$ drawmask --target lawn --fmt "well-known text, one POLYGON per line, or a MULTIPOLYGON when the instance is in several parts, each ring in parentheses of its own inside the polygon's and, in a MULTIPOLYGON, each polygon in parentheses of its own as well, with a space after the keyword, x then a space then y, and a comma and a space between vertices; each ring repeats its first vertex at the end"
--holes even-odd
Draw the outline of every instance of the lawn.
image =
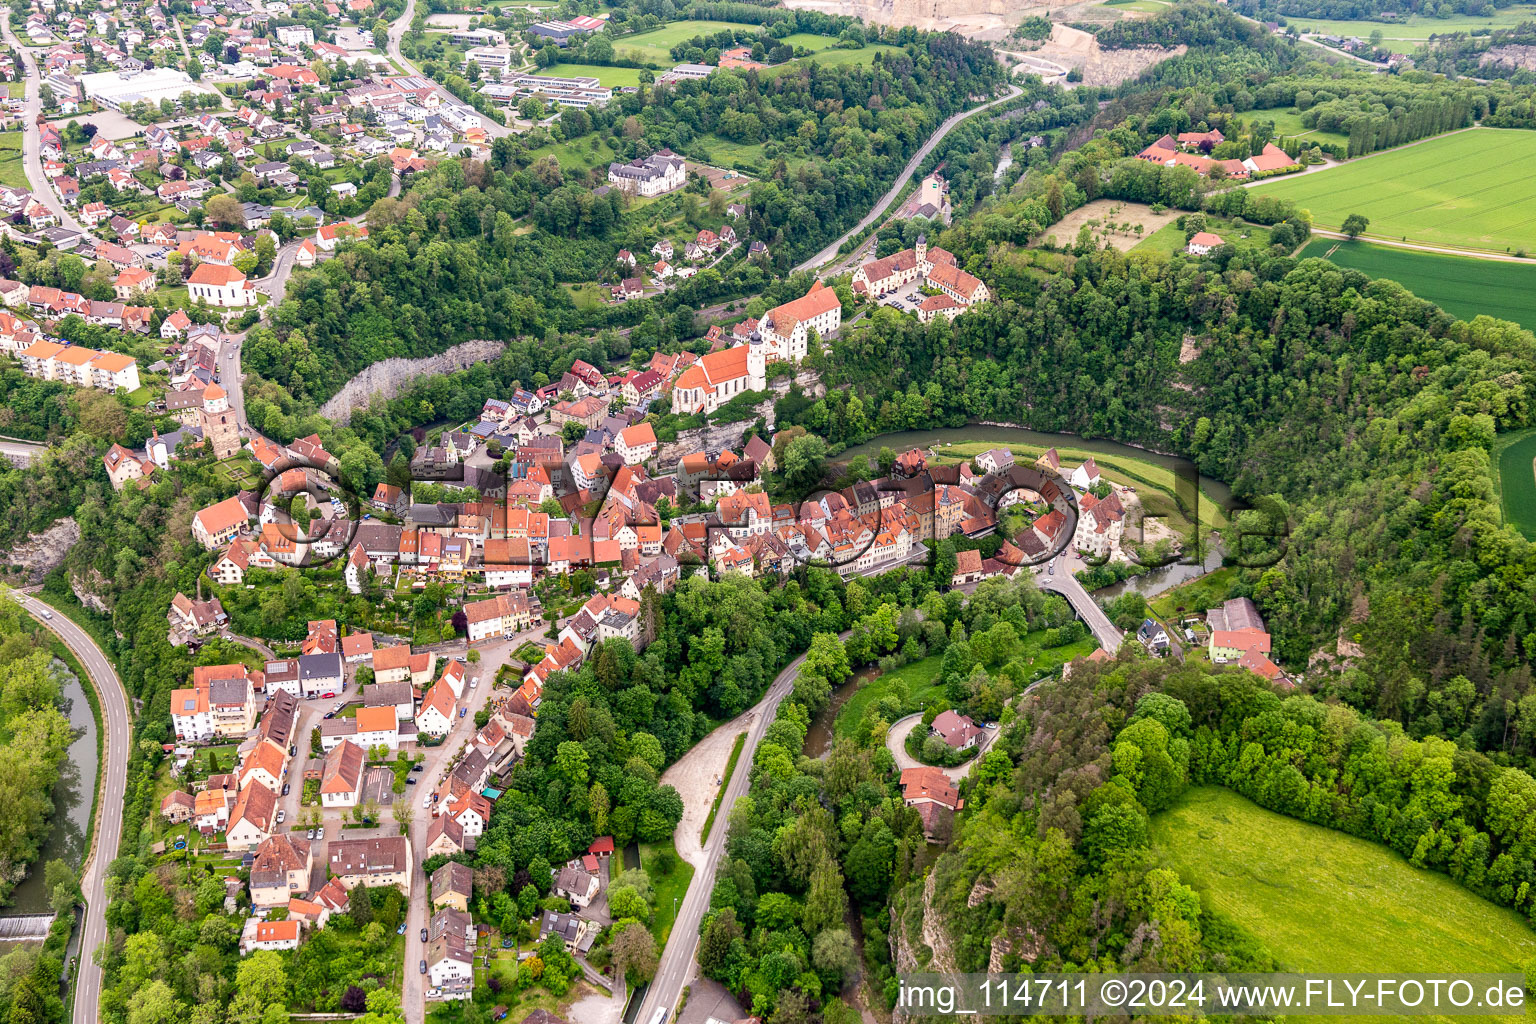
POLYGON ((1502 502, 1506 521, 1515 527, 1529 539, 1536 540, 1536 429, 1498 438, 1493 452, 1498 470, 1495 478, 1502 502))
POLYGON ((1320 239, 1310 242, 1301 252, 1303 258, 1319 257, 1378 278, 1392 279, 1425 300, 1436 303, 1454 316, 1467 321, 1480 313, 1521 324, 1536 331, 1536 265, 1508 262, 1500 262, 1396 248, 1366 243, 1320 239))
POLYGON ((606 304, 608 296, 604 288, 598 284, 587 283, 579 285, 565 285, 564 287, 569 291, 578 310, 589 310, 598 308, 606 304))
POLYGON ((1155 14, 1167 9, 1170 5, 1162 0, 1105 0, 1100 6, 1120 11, 1134 11, 1155 14))
POLYGON ((1529 167, 1536 163, 1536 132, 1477 128, 1354 160, 1318 173, 1265 182, 1255 187, 1264 194, 1290 199, 1310 212, 1316 225, 1337 229, 1348 215, 1358 213, 1370 219, 1370 235, 1427 242, 1450 247, 1502 251, 1536 248, 1536 194, 1529 189, 1529 167))
POLYGON ((537 77, 595 77, 601 86, 609 88, 634 87, 639 85, 639 69, 632 68, 563 63, 559 63, 537 73, 537 77))
POLYGON ((828 48, 815 53, 804 59, 830 66, 854 64, 859 65, 868 65, 873 63, 875 56, 881 52, 889 55, 905 52, 899 47, 874 43, 858 49, 848 49, 828 48))
MULTIPOLYGON (((1266 228, 1236 222, 1207 215, 1207 226, 1205 230, 1218 234, 1228 243, 1246 247, 1268 248, 1270 233, 1266 228)), ((1153 251, 1171 255, 1184 249, 1187 243, 1184 230, 1175 222, 1171 222, 1149 235, 1134 246, 1132 251, 1153 251)))
POLYGON ((1182 608, 1185 614, 1203 612, 1218 605, 1225 599, 1240 570, 1236 567, 1222 567, 1162 593, 1148 604, 1155 615, 1171 624, 1178 618, 1182 608))
POLYGON ((694 867, 680 857, 671 841, 665 844, 640 844, 641 867, 649 877, 654 891, 654 910, 651 930, 657 942, 658 949, 664 947, 675 918, 676 910, 687 890, 695 871, 694 867), (658 855, 664 849, 672 854, 672 870, 664 874, 657 863, 658 855))
POLYGON ((669 24, 659 29, 613 40, 616 56, 633 58, 656 67, 671 67, 678 63, 670 54, 671 48, 699 36, 708 36, 724 30, 744 30, 755 31, 756 26, 712 20, 684 20, 669 24))
POLYGON ((1308 128, 1303 124, 1301 114, 1293 109, 1278 109, 1252 110, 1243 116, 1248 124, 1264 121, 1273 121, 1277 137, 1296 137, 1308 143, 1329 144, 1347 146, 1348 135, 1308 128))
POLYGON ((942 657, 933 655, 879 676, 860 688, 844 703, 834 722, 834 736, 838 739, 852 737, 869 707, 891 693, 898 681, 905 682, 910 702, 924 702, 942 689, 938 681, 942 657))
POLYGON ((1518 913, 1481 900, 1443 875, 1416 869, 1389 848, 1271 812, 1219 787, 1189 791, 1178 806, 1153 818, 1151 831, 1154 853, 1220 910, 1262 941, 1287 970, 1360 973, 1519 972, 1536 952, 1536 936, 1518 913))
POLYGON ((11 187, 25 189, 29 187, 24 170, 21 152, 22 132, 0 133, 0 183, 11 187))

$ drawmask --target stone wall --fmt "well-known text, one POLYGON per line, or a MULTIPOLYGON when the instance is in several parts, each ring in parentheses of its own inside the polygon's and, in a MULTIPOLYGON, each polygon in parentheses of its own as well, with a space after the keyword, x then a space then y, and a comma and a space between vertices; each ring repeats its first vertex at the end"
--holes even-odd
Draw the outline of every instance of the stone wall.
POLYGON ((504 350, 506 342, 486 339, 475 339, 460 344, 440 354, 416 359, 392 358, 375 363, 358 373, 320 408, 320 414, 338 424, 347 424, 354 410, 366 408, 376 394, 386 400, 395 396, 410 382, 421 376, 467 369, 475 363, 493 360, 504 350))

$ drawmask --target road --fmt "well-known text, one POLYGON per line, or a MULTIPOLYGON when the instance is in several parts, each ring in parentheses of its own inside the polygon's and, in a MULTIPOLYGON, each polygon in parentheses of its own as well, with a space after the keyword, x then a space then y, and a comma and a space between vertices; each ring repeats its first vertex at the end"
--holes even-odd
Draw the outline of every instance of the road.
MULTIPOLYGON (((423 1024, 425 1017, 425 979, 418 967, 427 954, 419 932, 429 924, 428 882, 422 865, 426 857, 426 836, 432 820, 431 810, 423 805, 423 799, 441 783, 444 769, 467 740, 476 733, 475 714, 486 706, 493 695, 496 673, 520 645, 531 639, 537 641, 544 637, 548 624, 540 622, 534 629, 476 648, 482 654, 479 663, 467 666, 468 688, 458 705, 469 709, 464 716, 455 720, 451 731, 440 746, 421 748, 425 766, 422 772, 412 774, 419 784, 409 787, 401 799, 411 801, 410 839, 413 853, 413 875, 411 883, 405 940, 402 1003, 406 1024, 423 1024)), ((511 690, 504 690, 500 696, 510 696, 511 690)))
POLYGON ((65 209, 43 172, 40 150, 40 137, 37 121, 41 108, 41 77, 34 57, 30 49, 19 42, 10 25, 11 12, 7 8, 0 21, 0 29, 6 42, 20 59, 25 80, 25 91, 22 110, 23 130, 22 156, 24 172, 32 192, 59 220, 61 225, 71 230, 84 233, 84 228, 65 209))
MULTIPOLYGON (((388 57, 409 74, 418 75, 429 81, 422 73, 404 57, 400 48, 401 39, 412 23, 415 10, 415 0, 408 0, 402 16, 391 24, 387 35, 386 52, 388 57)), ((484 115, 456 97, 442 86, 437 84, 436 91, 441 95, 442 104, 458 108, 468 115, 478 119, 491 137, 506 137, 515 134, 509 127, 484 115)))
POLYGON ((80 965, 75 984, 74 1024, 98 1024, 102 973, 92 954, 106 939, 104 878, 107 868, 117 856, 121 836, 130 734, 128 698, 110 661, 83 629, 35 597, 17 592, 11 594, 30 615, 57 635, 67 645, 86 670, 99 698, 105 730, 105 761, 102 767, 93 842, 80 884, 87 903, 80 947, 80 965))
POLYGON ((1111 655, 1116 654, 1125 635, 1109 620, 1107 615, 1070 572, 1047 575, 1036 572, 1036 584, 1040 589, 1060 594, 1066 598, 1077 614, 1085 623, 1103 648, 1111 655))
POLYGON ((874 223, 896 199, 922 162, 948 133, 959 122, 995 105, 1015 98, 1023 93, 1019 87, 1010 85, 1008 94, 992 101, 953 115, 944 121, 911 159, 887 193, 858 224, 814 256, 794 268, 794 272, 799 272, 820 266, 835 258, 842 244, 874 223))
MULTIPOLYGON (((924 713, 918 712, 898 720, 890 725, 886 738, 886 746, 893 756, 899 771, 922 766, 921 762, 910 756, 905 749, 906 738, 913 729, 921 724, 924 713)), ((975 755, 960 765, 938 769, 957 785, 970 771, 1000 734, 1001 729, 988 729, 985 733, 975 755)))
MULTIPOLYGON (((1359 236, 1359 240, 1382 246, 1485 260, 1519 263, 1529 265, 1536 262, 1536 258, 1518 256, 1513 254, 1453 248, 1384 238, 1365 233, 1359 236)), ((1312 236, 1343 240, 1349 238, 1343 233, 1335 230, 1312 227, 1312 236)))

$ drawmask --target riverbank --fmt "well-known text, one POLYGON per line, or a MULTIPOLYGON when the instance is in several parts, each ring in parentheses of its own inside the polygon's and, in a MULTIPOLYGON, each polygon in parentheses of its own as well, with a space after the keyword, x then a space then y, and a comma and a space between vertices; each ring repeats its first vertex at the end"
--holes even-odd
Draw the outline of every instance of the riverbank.
POLYGON ((1073 434, 1040 432, 1021 427, 979 423, 964 427, 892 432, 848 448, 836 456, 837 461, 848 462, 877 456, 882 447, 899 454, 914 447, 927 451, 935 448, 940 462, 968 460, 991 448, 1006 448, 1022 461, 1032 461, 1049 448, 1055 448, 1066 464, 1080 463, 1092 456, 1105 476, 1116 483, 1137 488, 1149 515, 1167 515, 1170 527, 1187 534, 1196 520, 1206 530, 1220 530, 1227 524, 1227 511, 1236 505, 1229 484, 1200 474, 1191 460, 1113 441, 1085 439, 1073 434), (1149 497, 1142 489, 1151 488, 1155 494, 1149 497), (1159 504, 1159 495, 1168 505, 1159 504))

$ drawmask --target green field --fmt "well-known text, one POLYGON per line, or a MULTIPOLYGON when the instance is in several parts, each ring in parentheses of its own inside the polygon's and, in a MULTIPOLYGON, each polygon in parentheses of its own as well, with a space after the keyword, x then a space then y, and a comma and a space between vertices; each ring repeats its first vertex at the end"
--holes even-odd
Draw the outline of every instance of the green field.
POLYGON ((1167 9, 1170 5, 1162 0, 1105 0, 1100 6, 1119 11, 1134 11, 1155 14, 1167 9))
MULTIPOLYGON (((1245 224, 1240 225, 1230 220, 1208 216, 1206 230, 1220 235, 1227 243, 1242 246, 1268 248, 1270 233, 1266 228, 1245 224)), ((1133 251, 1156 251, 1171 255, 1184 249, 1187 244, 1184 230, 1172 221, 1145 238, 1133 247, 1133 251)))
POLYGON ((589 135, 574 143, 549 144, 530 151, 528 155, 535 161, 545 156, 553 155, 564 171, 583 173, 595 166, 605 165, 614 159, 615 153, 607 144, 595 136, 589 135))
POLYGON ((639 69, 578 64, 559 63, 539 72, 536 76, 549 77, 578 77, 587 76, 596 78, 602 86, 609 88, 634 87, 639 85, 639 69))
POLYGON ((1497 471, 1495 479, 1500 495, 1506 521, 1529 539, 1536 540, 1536 428, 1497 439, 1493 452, 1497 471))
POLYGON ((1270 812, 1227 790, 1205 787, 1190 791, 1178 805, 1152 819, 1153 851, 1215 906, 1264 943, 1285 969, 1330 972, 1433 974, 1442 971, 1519 973, 1536 951, 1536 936, 1520 915, 1482 900, 1443 875, 1416 869, 1389 848, 1270 812))
POLYGON ((1422 298, 1435 303, 1459 319, 1469 320, 1480 313, 1518 323, 1536 331, 1536 265, 1462 257, 1356 242, 1314 239, 1299 254, 1304 258, 1327 256, 1333 262, 1365 273, 1374 278, 1390 278, 1422 298))
POLYGON ((728 22, 704 20, 685 20, 668 24, 662 28, 631 36, 622 37, 614 41, 616 56, 633 58, 656 67, 670 67, 678 63, 669 53, 672 47, 699 36, 706 36, 725 30, 755 30, 756 26, 728 22))
POLYGON ((1262 194, 1290 199, 1311 213, 1315 224, 1337 229, 1348 215, 1358 213, 1370 219, 1370 235, 1427 242, 1450 247, 1502 251, 1536 247, 1536 194, 1529 189, 1529 168, 1536 163, 1536 131, 1477 129, 1448 135, 1363 158, 1317 173, 1260 183, 1262 194))
POLYGON ((1409 52, 1418 44, 1431 36, 1457 32, 1470 32, 1475 29, 1509 27, 1536 17, 1536 4, 1521 4, 1499 10, 1490 16, 1456 16, 1445 19, 1412 15, 1394 22, 1355 20, 1329 20, 1306 18, 1287 19, 1287 27, 1294 26, 1300 32, 1369 38, 1371 31, 1379 29, 1383 34, 1383 46, 1398 52, 1409 52), (1392 46, 1393 42, 1402 42, 1404 47, 1392 46))

